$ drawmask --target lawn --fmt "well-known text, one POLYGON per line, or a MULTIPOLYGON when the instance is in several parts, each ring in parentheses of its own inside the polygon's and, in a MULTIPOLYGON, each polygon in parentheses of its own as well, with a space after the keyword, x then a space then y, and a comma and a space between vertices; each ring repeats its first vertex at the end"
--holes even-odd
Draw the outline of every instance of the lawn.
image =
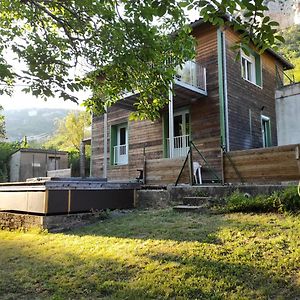
POLYGON ((286 216, 274 214, 239 214, 219 215, 176 213, 170 210, 136 211, 114 216, 90 226, 59 234, 31 232, 27 233, 0 231, 0 299, 300 299, 300 216, 286 216))

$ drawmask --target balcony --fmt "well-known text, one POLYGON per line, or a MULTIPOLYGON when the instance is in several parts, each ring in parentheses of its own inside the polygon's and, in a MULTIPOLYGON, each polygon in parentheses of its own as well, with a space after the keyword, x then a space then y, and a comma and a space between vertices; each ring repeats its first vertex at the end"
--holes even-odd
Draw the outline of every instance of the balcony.
POLYGON ((203 67, 199 64, 193 61, 187 61, 185 64, 176 68, 175 84, 183 87, 189 89, 191 89, 202 94, 207 94, 206 85, 206 68, 203 67))
MULTIPOLYGON (((176 68, 176 73, 174 80, 174 95, 177 104, 180 106, 188 104, 191 101, 197 100, 207 95, 206 70, 203 66, 193 61, 188 61, 182 65, 176 68)), ((116 106, 129 110, 135 110, 134 104, 138 95, 138 92, 127 92, 122 96, 124 100, 116 102, 116 106)))

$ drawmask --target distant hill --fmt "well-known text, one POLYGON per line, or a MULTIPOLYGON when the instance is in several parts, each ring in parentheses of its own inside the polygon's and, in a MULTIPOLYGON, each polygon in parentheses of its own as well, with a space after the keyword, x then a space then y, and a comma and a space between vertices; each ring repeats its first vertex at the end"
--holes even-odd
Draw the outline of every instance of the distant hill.
POLYGON ((38 141, 45 140, 49 136, 54 133, 55 129, 55 123, 57 119, 63 118, 67 115, 70 110, 64 109, 51 109, 43 108, 41 109, 31 109, 9 110, 4 110, 3 113, 5 117, 6 132, 7 138, 11 141, 20 141, 25 136, 27 136, 28 141, 38 141))

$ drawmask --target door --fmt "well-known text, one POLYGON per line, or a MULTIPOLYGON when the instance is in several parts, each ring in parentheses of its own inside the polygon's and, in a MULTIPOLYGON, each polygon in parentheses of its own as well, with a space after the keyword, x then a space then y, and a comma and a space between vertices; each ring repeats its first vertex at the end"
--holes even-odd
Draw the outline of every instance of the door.
POLYGON ((117 129, 117 137, 116 156, 116 164, 121 165, 127 164, 128 162, 128 142, 127 144, 128 138, 127 129, 127 125, 119 125, 117 129))
POLYGON ((271 125, 270 118, 262 115, 261 117, 262 129, 263 147, 268 147, 272 146, 271 133, 271 125))
POLYGON ((188 110, 184 110, 176 113, 174 113, 174 149, 173 154, 175 158, 178 157, 186 156, 188 152, 189 148, 189 144, 190 124, 190 117, 189 112, 188 110))

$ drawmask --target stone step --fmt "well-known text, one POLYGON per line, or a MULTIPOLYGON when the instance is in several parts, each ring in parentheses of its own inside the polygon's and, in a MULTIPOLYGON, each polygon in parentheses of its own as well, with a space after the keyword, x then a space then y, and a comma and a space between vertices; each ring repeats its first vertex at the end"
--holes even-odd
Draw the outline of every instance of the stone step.
POLYGON ((178 205, 173 207, 173 210, 180 212, 202 212, 206 210, 208 208, 205 206, 200 206, 184 205, 178 205))
POLYGON ((182 199, 183 205, 195 206, 204 205, 208 205, 213 199, 210 197, 198 196, 195 196, 191 197, 185 197, 182 199))

